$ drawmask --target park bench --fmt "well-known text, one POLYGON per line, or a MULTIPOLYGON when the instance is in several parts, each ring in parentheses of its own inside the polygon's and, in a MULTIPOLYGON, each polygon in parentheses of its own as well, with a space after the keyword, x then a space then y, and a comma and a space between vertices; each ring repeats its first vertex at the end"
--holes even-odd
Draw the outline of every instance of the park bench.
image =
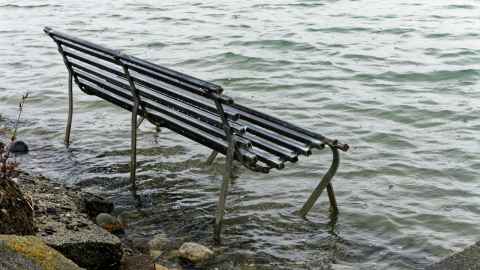
POLYGON ((338 209, 331 181, 339 165, 339 150, 347 151, 349 146, 311 131, 237 103, 230 97, 223 94, 223 89, 219 86, 170 69, 63 33, 47 27, 43 30, 55 41, 68 71, 68 94, 69 108, 65 139, 65 144, 69 146, 73 106, 72 89, 73 80, 84 93, 100 97, 131 112, 131 147, 130 178, 132 189, 135 190, 136 153, 137 129, 144 119, 159 127, 164 127, 203 145, 212 150, 206 164, 211 164, 219 152, 227 157, 215 217, 214 236, 216 240, 220 239, 227 193, 232 175, 232 165, 235 160, 254 172, 269 173, 271 169, 282 169, 287 162, 296 163, 300 155, 309 156, 313 149, 323 149, 326 145, 332 150, 333 156, 332 164, 299 212, 301 216, 305 217, 317 200, 323 190, 327 189, 332 214, 336 216, 338 209))

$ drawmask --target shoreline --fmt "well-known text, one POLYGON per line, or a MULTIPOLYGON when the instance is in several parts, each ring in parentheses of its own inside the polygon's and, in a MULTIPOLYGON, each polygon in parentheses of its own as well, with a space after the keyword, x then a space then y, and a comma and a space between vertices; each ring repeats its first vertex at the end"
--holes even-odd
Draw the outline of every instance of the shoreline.
MULTIPOLYGON (((26 172, 20 171, 9 180, 14 183, 29 202, 33 211, 34 234, 27 233, 13 234, 7 233, 0 236, 15 237, 21 238, 29 235, 38 237, 48 246, 56 250, 79 266, 89 270, 138 270, 142 269, 167 270, 184 269, 182 265, 201 265, 208 261, 213 255, 213 251, 204 246, 194 243, 185 243, 178 249, 178 245, 172 246, 165 234, 159 234, 151 239, 140 239, 130 238, 120 229, 110 233, 107 226, 95 224, 95 217, 100 211, 104 216, 109 214, 102 211, 112 212, 114 207, 107 206, 112 203, 94 194, 82 191, 80 187, 71 187, 54 182, 42 175, 32 175, 26 172), (90 205, 86 204, 86 200, 91 200, 90 205), (163 266, 165 263, 171 267, 163 266)), ((19 209, 10 209, 12 213, 19 209)), ((4 207, 0 203, 0 208, 4 207)), ((0 244, 4 243, 0 239, 0 244)))

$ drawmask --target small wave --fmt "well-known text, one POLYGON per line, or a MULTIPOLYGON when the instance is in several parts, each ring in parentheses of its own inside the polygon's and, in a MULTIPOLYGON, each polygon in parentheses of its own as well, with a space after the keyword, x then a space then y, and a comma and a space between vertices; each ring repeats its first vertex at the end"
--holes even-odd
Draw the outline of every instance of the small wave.
POLYGON ((373 32, 375 33, 382 34, 386 33, 387 34, 404 34, 414 32, 417 30, 413 28, 389 28, 387 29, 383 29, 373 32))
POLYGON ((428 34, 423 35, 427 38, 431 38, 435 39, 436 38, 441 38, 448 37, 452 34, 448 33, 431 33, 429 34, 428 34))
POLYGON ((445 53, 439 55, 438 57, 443 58, 454 58, 464 56, 471 56, 479 54, 475 51, 469 50, 461 50, 461 51, 445 53))
POLYGON ((19 9, 30 9, 39 8, 56 7, 61 7, 62 5, 41 4, 37 5, 26 5, 10 4, 6 4, 4 5, 0 5, 0 8, 4 8, 19 9))
POLYGON ((286 40, 257 40, 253 41, 234 41, 227 44, 228 47, 234 45, 238 46, 255 47, 260 48, 277 49, 302 50, 300 51, 311 50, 316 50, 316 47, 310 44, 301 42, 297 42, 286 40))
POLYGON ((307 28, 306 31, 309 32, 316 32, 335 33, 343 33, 362 32, 369 32, 373 29, 370 28, 362 27, 329 27, 325 28, 307 28))
POLYGON ((147 47, 150 48, 162 48, 167 46, 167 44, 160 42, 156 41, 158 42, 150 42, 143 45, 147 47))
POLYGON ((344 58, 357 60, 374 61, 385 61, 385 58, 378 57, 369 55, 357 54, 346 54, 342 56, 344 58))
POLYGON ((453 4, 445 6, 445 8, 450 9, 473 9, 477 8, 473 5, 463 4, 453 4))
POLYGON ((453 80, 478 79, 480 76, 480 70, 474 69, 465 69, 461 70, 445 70, 435 71, 423 73, 416 72, 402 73, 393 72, 391 71, 379 74, 359 74, 354 76, 355 79, 364 80, 382 80, 396 82, 435 82, 449 80, 453 80))

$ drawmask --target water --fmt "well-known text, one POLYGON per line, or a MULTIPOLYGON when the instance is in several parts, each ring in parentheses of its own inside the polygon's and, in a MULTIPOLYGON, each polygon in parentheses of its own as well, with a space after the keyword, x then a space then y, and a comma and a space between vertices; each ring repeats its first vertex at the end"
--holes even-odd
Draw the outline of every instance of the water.
POLYGON ((477 175, 480 168, 480 82, 480 2, 476 1, 283 1, 251 1, 246 2, 214 1, 207 3, 184 1, 76 1, 0 1, 1 125, 11 126, 19 97, 26 91, 30 91, 19 134, 33 149, 30 155, 21 159, 22 167, 111 197, 120 209, 130 213, 130 234, 152 235, 162 230, 179 239, 191 239, 204 242, 211 237, 211 222, 221 177, 222 158, 210 169, 202 165, 208 154, 208 150, 166 130, 157 135, 152 125, 143 125, 139 136, 140 188, 145 205, 141 212, 135 211, 128 189, 129 114, 76 90, 72 147, 67 151, 62 144, 66 115, 66 71, 52 41, 42 33, 42 27, 48 25, 223 85, 227 94, 242 102, 350 144, 352 148, 343 158, 335 183, 341 214, 335 227, 329 223, 326 199, 322 198, 305 221, 291 213, 300 207, 327 167, 331 157, 326 150, 281 171, 262 176, 240 168, 229 198, 224 248, 217 260, 217 268, 230 269, 319 269, 324 261, 360 269, 417 269, 474 242, 480 233, 480 186, 477 175))

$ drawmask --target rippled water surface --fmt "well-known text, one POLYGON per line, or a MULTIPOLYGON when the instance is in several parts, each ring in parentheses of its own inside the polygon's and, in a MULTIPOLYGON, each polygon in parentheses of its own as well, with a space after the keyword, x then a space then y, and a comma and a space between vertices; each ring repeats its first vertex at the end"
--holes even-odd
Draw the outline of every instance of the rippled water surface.
POLYGON ((166 130, 157 133, 152 125, 143 125, 139 137, 140 191, 145 204, 141 212, 136 211, 128 187, 129 113, 75 90, 75 109, 72 147, 67 151, 62 143, 66 114, 66 70, 52 41, 42 33, 42 26, 49 26, 183 71, 224 86, 227 94, 251 106, 350 144, 352 148, 343 158, 335 184, 341 213, 335 225, 329 223, 327 201, 322 197, 306 221, 291 213, 299 208, 328 166, 330 154, 322 151, 283 170, 264 176, 240 168, 229 198, 223 255, 218 257, 216 266, 225 269, 319 269, 326 262, 361 269, 416 269, 430 263, 477 240, 480 234, 480 187, 478 173, 480 169, 480 1, 314 1, 209 1, 73 1, 0 1, 0 99, 1 125, 10 126, 15 116, 18 99, 26 90, 31 93, 24 114, 19 137, 29 142, 33 151, 21 160, 23 166, 57 180, 106 194, 123 210, 131 212, 129 233, 151 235, 163 230, 174 238, 207 241, 213 233, 211 223, 221 178, 222 158, 211 168, 203 166, 209 150, 166 130))

